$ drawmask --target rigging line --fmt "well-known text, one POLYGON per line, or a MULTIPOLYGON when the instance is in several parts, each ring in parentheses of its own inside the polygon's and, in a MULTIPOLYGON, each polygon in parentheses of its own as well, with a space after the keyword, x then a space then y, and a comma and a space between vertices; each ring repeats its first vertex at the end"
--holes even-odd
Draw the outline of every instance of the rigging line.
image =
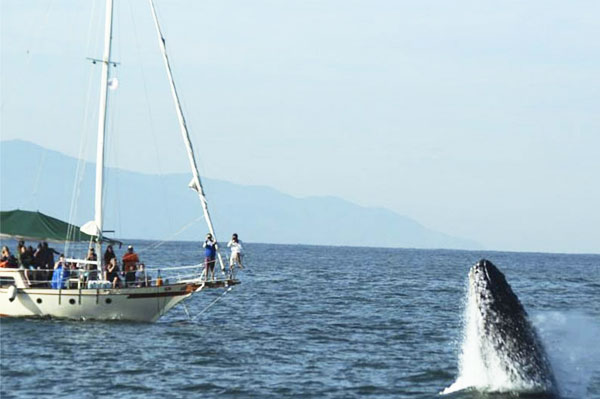
POLYGON ((31 201, 34 208, 39 210, 39 205, 37 199, 39 185, 43 169, 45 164, 47 153, 48 151, 45 149, 43 149, 41 158, 39 164, 34 183, 33 184, 33 189, 29 201, 31 201))
POLYGON ((170 241, 171 241, 177 236, 199 221, 204 218, 203 214, 195 219, 185 225, 178 231, 166 239, 159 242, 155 244, 153 244, 139 251, 138 254, 139 254, 156 249, 161 246, 170 241))
MULTIPOLYGON (((137 26, 135 22, 134 13, 131 6, 131 2, 128 2, 130 9, 130 13, 134 36, 136 52, 138 60, 138 66, 142 82, 147 115, 149 120, 151 134, 154 147, 156 165, 158 168, 159 178, 162 186, 164 186, 164 177, 163 170, 157 137, 148 88, 146 73, 144 67, 145 63, 142 61, 137 26)), ((166 209, 167 223, 169 231, 173 231, 172 221, 173 219, 171 209, 166 190, 159 190, 161 196, 164 209, 166 209)))
MULTIPOLYGON (((54 1, 51 0, 45 10, 43 16, 42 23, 37 26, 37 33, 32 37, 35 37, 33 45, 27 49, 27 65, 29 65, 31 61, 33 51, 31 50, 38 47, 38 43, 41 39, 39 34, 47 27, 49 18, 50 10, 53 6, 54 1)), ((32 31, 31 26, 29 27, 31 28, 26 31, 30 32, 32 31)), ((35 24, 32 20, 31 25, 35 24)))
MULTIPOLYGON (((182 114, 187 116, 190 115, 187 111, 188 108, 183 93, 178 93, 178 100, 180 104, 182 110, 182 114)), ((202 171, 201 175, 206 177, 206 169, 202 161, 202 158, 198 159, 196 153, 194 157, 195 159, 196 165, 198 172, 202 171)), ((162 20, 162 17, 158 18, 161 14, 160 9, 160 5, 155 3, 153 0, 150 0, 151 8, 156 14, 156 23, 158 26, 158 20, 162 20)), ((169 58, 169 63, 176 64, 177 60, 173 58, 169 58)), ((165 35, 161 31, 160 35, 164 43, 166 43, 165 35)), ((189 127, 185 127, 189 133, 191 129, 189 127)), ((204 193, 205 198, 207 193, 204 193)), ((176 67, 171 69, 177 69, 176 67)), ((191 136, 190 139, 191 142, 191 136)), ((203 200, 206 201, 206 199, 203 200)))
MULTIPOLYGON (((82 124, 82 130, 83 134, 81 134, 78 158, 77 170, 74 178, 70 209, 68 222, 70 225, 67 234, 67 238, 74 237, 75 233, 75 220, 78 208, 78 203, 81 193, 81 188, 85 175, 85 171, 87 162, 85 160, 85 150, 87 146, 89 135, 85 133, 88 132, 88 125, 90 118, 90 112, 91 98, 93 79, 93 71, 95 68, 91 65, 86 93, 86 96, 84 114, 82 124)), ((64 253, 68 255, 71 244, 68 240, 65 244, 64 253)))
POLYGON ((89 28, 87 45, 86 49, 89 56, 94 56, 98 48, 102 48, 103 39, 102 35, 92 33, 101 29, 100 26, 102 26, 102 12, 97 11, 98 5, 98 1, 96 0, 93 2, 92 11, 90 17, 90 24, 89 28))
MULTIPOLYGON (((206 177, 208 174, 207 169, 203 161, 203 157, 199 154, 195 154, 196 166, 200 175, 206 177)), ((180 99, 181 107, 183 111, 184 115, 192 115, 192 119, 194 114, 187 113, 188 108, 186 104, 186 100, 183 94, 179 94, 180 99)), ((208 194, 204 192, 205 201, 208 201, 208 194)), ((203 182, 205 186, 206 181, 204 178, 203 182)), ((187 131, 192 131, 189 127, 187 131)), ((190 141, 192 138, 190 136, 190 141)))
POLYGON ((219 296, 219 297, 214 300, 199 313, 193 318, 190 320, 193 321, 195 320, 204 313, 219 301, 228 293, 233 290, 233 286, 228 288, 219 296))
POLYGON ((88 23, 88 30, 86 44, 86 52, 90 52, 91 46, 92 37, 97 37, 96 35, 92 35, 92 33, 94 26, 94 17, 95 15, 99 15, 100 13, 96 11, 97 5, 97 1, 92 1, 92 5, 89 22, 88 23))
POLYGON ((189 312, 186 304, 185 301, 182 301, 182 305, 184 309, 186 315, 189 321, 193 320, 192 319, 191 316, 189 312))
MULTIPOLYGON (((188 108, 186 104, 186 101, 183 93, 178 92, 178 99, 183 115, 186 115, 186 119, 191 114, 187 112, 188 108)), ((198 159, 198 155, 196 153, 194 157, 195 158, 196 166, 199 170, 198 171, 202 171, 201 175, 205 176, 206 169, 202 161, 202 158, 198 159)), ((154 1, 150 0, 151 6, 154 10, 156 14, 156 20, 162 20, 160 9, 160 5, 155 3, 154 1)), ((177 69, 175 66, 178 61, 174 58, 169 58, 169 63, 174 65, 173 70, 177 69)), ((165 35, 161 32, 161 38, 165 44, 166 42, 165 35)), ((189 133, 191 130, 189 126, 185 128, 189 133)), ((207 193, 204 193, 205 198, 207 193)), ((190 139, 191 142, 191 136, 190 139)))

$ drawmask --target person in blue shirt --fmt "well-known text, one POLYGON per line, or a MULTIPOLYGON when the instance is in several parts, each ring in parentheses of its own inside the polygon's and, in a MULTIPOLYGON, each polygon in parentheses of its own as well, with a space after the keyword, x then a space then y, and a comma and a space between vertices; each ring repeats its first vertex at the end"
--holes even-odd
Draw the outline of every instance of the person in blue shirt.
POLYGON ((66 285, 66 282, 69 276, 69 270, 64 259, 64 255, 60 253, 59 259, 54 266, 54 269, 52 277, 51 286, 54 289, 64 289, 66 285))
POLYGON ((208 233, 204 242, 203 246, 205 253, 205 266, 204 273, 205 279, 208 279, 209 270, 211 274, 211 280, 214 280, 214 269, 216 256, 217 244, 216 240, 213 238, 211 233, 208 233))

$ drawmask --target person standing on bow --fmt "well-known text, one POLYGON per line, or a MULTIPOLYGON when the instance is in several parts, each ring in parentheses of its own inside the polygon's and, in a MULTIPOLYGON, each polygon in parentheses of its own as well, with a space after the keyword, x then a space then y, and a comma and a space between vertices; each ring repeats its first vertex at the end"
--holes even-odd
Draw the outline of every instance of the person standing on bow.
POLYGON ((211 275, 211 280, 214 280, 214 271, 217 247, 217 243, 210 232, 206 236, 206 240, 204 241, 203 246, 205 254, 204 273, 204 277, 205 281, 207 280, 209 275, 209 270, 211 275))
POLYGON ((129 245, 127 251, 122 258, 123 270, 125 274, 125 285, 126 287, 130 285, 135 283, 135 275, 139 261, 139 257, 134 251, 133 246, 129 245))
POLYGON ((232 236, 232 238, 227 245, 231 249, 230 262, 230 275, 233 276, 234 266, 236 263, 240 269, 243 269, 242 260, 242 242, 238 238, 238 236, 235 232, 232 236))

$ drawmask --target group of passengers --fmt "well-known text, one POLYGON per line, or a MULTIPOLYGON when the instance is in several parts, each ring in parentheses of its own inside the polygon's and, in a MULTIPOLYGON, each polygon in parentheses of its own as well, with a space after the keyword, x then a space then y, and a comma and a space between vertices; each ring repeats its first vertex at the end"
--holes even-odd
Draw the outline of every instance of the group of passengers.
MULTIPOLYGON (((69 277, 76 274, 82 282, 98 280, 97 264, 98 258, 93 247, 89 248, 84 264, 79 265, 72 262, 67 262, 63 254, 60 254, 58 262, 54 263, 54 255, 60 253, 49 247, 47 242, 39 243, 35 252, 31 245, 27 247, 23 241, 19 241, 17 248, 17 257, 13 256, 7 246, 3 246, 0 261, 0 267, 17 268, 25 269, 25 278, 30 286, 47 286, 49 281, 52 288, 64 288, 69 277)), ((104 280, 110 282, 114 288, 121 287, 143 287, 151 285, 151 278, 146 272, 144 264, 140 262, 138 255, 134 251, 133 246, 129 245, 121 260, 122 271, 119 267, 117 256, 112 245, 108 245, 104 253, 102 261, 102 276, 104 280)), ((218 244, 209 232, 203 244, 205 252, 204 273, 204 280, 214 280, 215 276, 214 269, 218 244)), ((229 272, 232 277, 235 265, 242 269, 242 242, 238 239, 238 235, 234 233, 227 245, 231 251, 229 266, 229 272)))
POLYGON ((139 256, 135 253, 133 246, 129 245, 127 251, 122 257, 121 261, 122 265, 122 272, 119 268, 117 257, 112 245, 108 245, 103 256, 104 279, 112 283, 113 288, 120 287, 145 287, 151 285, 151 278, 146 272, 144 263, 140 263, 139 256))
MULTIPOLYGON (((63 254, 48 246, 48 242, 41 242, 35 251, 32 246, 26 246, 24 241, 19 241, 17 247, 17 256, 15 257, 7 246, 3 246, 0 259, 0 268, 17 268, 25 270, 24 276, 29 286, 47 287, 49 282, 52 288, 65 288, 67 281, 70 277, 77 277, 83 282, 98 280, 96 261, 98 260, 94 248, 90 247, 84 263, 80 264, 73 262, 68 262, 63 254), (54 261, 54 254, 59 254, 58 262, 54 261)), ((110 244, 104 253, 102 267, 104 280, 109 281, 113 287, 142 287, 151 285, 151 278, 146 272, 144 264, 140 263, 138 255, 134 251, 133 246, 129 246, 122 258, 123 271, 120 272, 116 254, 110 244)))
POLYGON ((12 255, 10 249, 6 246, 2 246, 2 254, 0 260, 0 267, 5 268, 18 268, 26 270, 24 274, 27 281, 31 286, 45 285, 52 273, 55 264, 54 259, 54 255, 60 253, 48 246, 48 242, 43 242, 38 244, 35 250, 31 245, 26 246, 24 241, 19 241, 17 245, 16 256, 12 255))
MULTIPOLYGON (((151 285, 151 278, 146 272, 144 264, 139 262, 139 257, 134 251, 133 246, 129 246, 126 253, 122 256, 123 273, 119 269, 117 257, 111 244, 109 245, 104 253, 102 266, 104 281, 110 282, 113 288, 130 287, 145 287, 151 285)), ((80 281, 84 283, 90 281, 94 281, 98 280, 98 275, 96 263, 98 259, 93 247, 88 250, 84 265, 83 263, 80 268, 76 264, 66 262, 62 253, 55 265, 51 285, 52 288, 64 288, 66 284, 66 280, 72 275, 78 276, 80 281)))

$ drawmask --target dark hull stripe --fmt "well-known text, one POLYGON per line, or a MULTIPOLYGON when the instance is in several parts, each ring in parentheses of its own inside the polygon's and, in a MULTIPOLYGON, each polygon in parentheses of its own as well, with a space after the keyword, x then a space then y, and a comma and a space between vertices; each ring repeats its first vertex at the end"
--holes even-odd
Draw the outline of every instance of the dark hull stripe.
POLYGON ((185 290, 181 290, 183 291, 171 291, 156 293, 148 293, 130 294, 126 297, 129 299, 150 298, 164 297, 168 297, 184 295, 186 295, 190 293, 192 293, 185 290))

